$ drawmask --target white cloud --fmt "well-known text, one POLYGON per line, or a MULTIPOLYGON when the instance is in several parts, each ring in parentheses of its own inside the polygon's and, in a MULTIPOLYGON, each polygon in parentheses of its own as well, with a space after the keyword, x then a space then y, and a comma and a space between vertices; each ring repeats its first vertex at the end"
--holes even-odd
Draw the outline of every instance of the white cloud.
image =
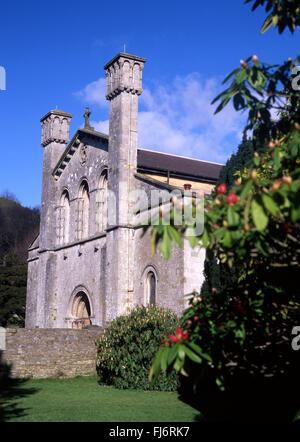
MULTIPOLYGON (((241 133, 244 126, 245 117, 240 115, 229 104, 220 114, 214 115, 215 106, 210 105, 212 100, 219 92, 219 86, 220 82, 215 79, 203 80, 199 74, 194 73, 183 77, 176 77, 170 84, 153 87, 145 87, 144 91, 140 98, 139 125, 139 147, 212 161, 224 162, 237 146, 241 138, 241 133)), ((105 107, 105 78, 91 83, 75 95, 82 99, 89 103, 95 103, 101 107, 105 107)), ((96 130, 108 133, 108 120, 92 122, 96 130)))
POLYGON ((101 132, 105 134, 108 134, 109 132, 109 120, 105 120, 103 121, 98 121, 100 122, 94 121, 92 121, 91 124, 94 128, 96 131, 101 132))
POLYGON ((76 94, 73 94, 83 101, 90 104, 96 104, 100 106, 101 107, 106 107, 107 103, 105 98, 106 92, 106 80, 105 78, 101 78, 96 81, 89 83, 85 88, 80 91, 74 93, 76 94))

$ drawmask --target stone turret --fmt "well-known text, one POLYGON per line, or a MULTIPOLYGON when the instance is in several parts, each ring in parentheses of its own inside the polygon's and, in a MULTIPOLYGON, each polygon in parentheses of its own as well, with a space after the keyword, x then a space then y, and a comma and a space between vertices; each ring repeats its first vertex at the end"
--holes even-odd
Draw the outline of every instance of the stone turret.
POLYGON ((69 128, 72 115, 68 113, 58 110, 52 110, 45 115, 41 120, 42 126, 42 135, 41 144, 44 148, 41 208, 40 234, 39 245, 39 267, 47 270, 40 273, 38 283, 38 295, 36 306, 36 325, 40 327, 46 327, 50 328, 56 326, 56 295, 57 257, 53 250, 56 240, 56 214, 55 209, 57 204, 58 198, 56 187, 56 183, 52 175, 53 170, 63 153, 69 140, 69 128))
POLYGON ((129 54, 124 53, 120 53, 109 62, 105 66, 107 81, 107 88, 106 99, 111 100, 118 94, 125 91, 134 95, 140 95, 142 92, 142 72, 146 59, 129 54))
POLYGON ((42 249, 50 248, 53 244, 54 237, 53 232, 53 223, 54 215, 52 211, 55 197, 55 186, 54 181, 52 178, 52 172, 64 151, 69 140, 69 128, 72 115, 68 113, 58 110, 53 110, 49 112, 40 120, 42 125, 42 135, 41 144, 44 148, 43 161, 43 175, 42 188, 41 211, 40 247, 42 249))
POLYGON ((72 115, 62 111, 58 110, 53 110, 48 112, 45 116, 41 118, 42 128, 42 136, 41 145, 45 147, 47 145, 52 142, 55 142, 59 144, 65 144, 69 142, 69 127, 72 115))
POLYGON ((128 54, 120 53, 109 62, 105 67, 107 80, 107 92, 106 97, 110 102, 109 127, 109 155, 108 162, 110 178, 110 190, 114 191, 117 201, 117 224, 130 224, 128 209, 125 208, 129 205, 128 193, 133 190, 134 182, 134 175, 137 165, 138 123, 138 97, 142 92, 142 75, 145 59, 128 54), (120 209, 122 204, 125 210, 120 209), (122 186, 118 185, 122 181, 122 186))
POLYGON ((107 227, 107 277, 108 291, 106 311, 108 320, 122 314, 127 313, 134 303, 134 227, 131 223, 130 208, 131 202, 128 195, 134 190, 137 163, 138 127, 138 97, 142 92, 142 75, 145 59, 127 53, 120 53, 105 65, 107 81, 107 88, 106 97, 110 102, 109 125, 108 170, 109 178, 109 190, 114 193, 116 200, 116 223, 107 227))

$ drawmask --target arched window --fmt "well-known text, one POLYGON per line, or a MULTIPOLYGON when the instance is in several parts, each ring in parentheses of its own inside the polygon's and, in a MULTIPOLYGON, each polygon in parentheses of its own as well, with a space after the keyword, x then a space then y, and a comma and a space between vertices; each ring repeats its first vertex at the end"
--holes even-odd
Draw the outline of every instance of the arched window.
POLYGON ((99 232, 103 232, 107 227, 107 169, 102 172, 102 173, 100 177, 99 184, 99 188, 97 192, 96 207, 96 231, 99 232))
POLYGON ((156 277, 154 272, 153 271, 149 271, 147 274, 146 279, 146 303, 150 305, 155 305, 156 303, 156 277))
POLYGON ((61 245, 66 244, 69 240, 70 218, 70 206, 69 195, 67 190, 65 190, 62 195, 61 198, 60 205, 57 210, 58 210, 57 229, 57 236, 58 244, 61 245))
POLYGON ((87 181, 83 181, 80 187, 79 191, 79 195, 77 201, 77 239, 80 240, 88 237, 89 233, 89 189, 87 181))
POLYGON ((81 329, 86 326, 91 325, 91 310, 89 300, 86 294, 82 291, 81 291, 76 294, 76 295, 73 302, 72 309, 72 328, 77 329, 81 329))

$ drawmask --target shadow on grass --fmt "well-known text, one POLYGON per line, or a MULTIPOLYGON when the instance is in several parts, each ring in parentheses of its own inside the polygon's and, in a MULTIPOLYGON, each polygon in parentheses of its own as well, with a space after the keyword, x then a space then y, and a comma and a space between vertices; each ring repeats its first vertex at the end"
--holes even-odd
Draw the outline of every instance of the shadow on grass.
POLYGON ((0 422, 4 422, 10 420, 14 418, 25 416, 27 414, 25 408, 20 408, 17 403, 18 399, 22 398, 35 393, 39 390, 31 388, 24 388, 28 381, 25 379, 17 379, 11 377, 11 370, 12 366, 6 363, 3 359, 3 353, 0 349, 0 422))
POLYGON ((203 382, 198 384, 198 388, 195 391, 189 380, 184 379, 179 390, 179 399, 189 405, 196 409, 199 413, 195 418, 195 422, 209 422, 265 424, 282 424, 291 423, 300 424, 299 416, 300 406, 299 383, 296 376, 284 377, 281 379, 270 379, 254 380, 246 375, 227 383, 228 387, 226 392, 222 392, 218 390, 215 383, 207 379, 203 382))

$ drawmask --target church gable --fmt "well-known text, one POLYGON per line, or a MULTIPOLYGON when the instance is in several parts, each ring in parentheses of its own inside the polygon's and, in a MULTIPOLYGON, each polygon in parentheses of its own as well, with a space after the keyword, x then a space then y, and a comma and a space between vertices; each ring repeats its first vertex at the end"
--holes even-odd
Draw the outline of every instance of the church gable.
POLYGON ((55 181, 59 181, 61 176, 69 174, 71 169, 75 173, 74 167, 79 169, 84 168, 90 163, 91 157, 95 160, 95 157, 107 157, 108 147, 108 136, 99 132, 89 129, 78 129, 57 164, 52 173, 55 181), (75 159, 76 166, 73 164, 75 159), (92 151, 96 149, 96 153, 92 151), (72 162, 72 167, 69 166, 72 162))

